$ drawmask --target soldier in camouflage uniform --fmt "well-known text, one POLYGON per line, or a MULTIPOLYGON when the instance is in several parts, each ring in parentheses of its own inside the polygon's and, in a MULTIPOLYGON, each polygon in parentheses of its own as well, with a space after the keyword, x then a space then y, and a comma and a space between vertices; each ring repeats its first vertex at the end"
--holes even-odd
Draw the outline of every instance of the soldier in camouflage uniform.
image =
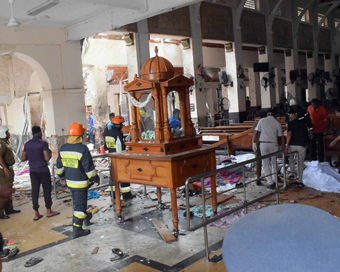
MULTIPOLYGON (((13 185, 14 179, 14 172, 12 167, 15 162, 14 154, 9 144, 10 135, 9 128, 5 126, 0 126, 0 185, 1 187, 7 184, 13 185)), ((18 213, 21 211, 13 209, 13 203, 11 198, 5 200, 0 198, 0 219, 6 219, 11 218, 7 215, 14 213, 18 213)))

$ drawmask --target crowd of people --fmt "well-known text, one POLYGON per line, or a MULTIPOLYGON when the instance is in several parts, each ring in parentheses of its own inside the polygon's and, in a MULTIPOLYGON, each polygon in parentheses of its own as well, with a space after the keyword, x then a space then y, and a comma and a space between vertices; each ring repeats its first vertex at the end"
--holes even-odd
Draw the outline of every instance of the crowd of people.
MULTIPOLYGON (((296 173, 296 169, 294 161, 294 154, 289 154, 290 170, 289 178, 293 179, 298 175, 298 185, 302 187, 302 178, 304 167, 304 161, 308 150, 310 154, 310 160, 317 160, 320 162, 324 162, 324 142, 323 137, 329 132, 330 118, 326 109, 321 106, 321 101, 315 98, 311 100, 311 105, 301 107, 296 99, 294 98, 289 101, 289 109, 286 114, 287 132, 284 152, 289 153, 297 152, 297 158, 299 173, 296 173), (325 125, 324 120, 327 120, 325 125)), ((258 110, 257 114, 261 119, 254 124, 253 149, 255 153, 256 157, 264 156, 281 150, 283 137, 282 126, 277 120, 275 115, 271 110, 267 114, 262 110, 258 110)), ((268 188, 275 189, 276 186, 274 173, 277 173, 277 169, 275 169, 276 161, 276 156, 263 159, 262 164, 263 172, 268 184, 268 188)), ((257 163, 257 185, 260 185, 261 167, 257 163)), ((329 145, 334 146, 340 139, 340 135, 329 145)), ((336 115, 340 117, 340 105, 335 109, 336 115)))

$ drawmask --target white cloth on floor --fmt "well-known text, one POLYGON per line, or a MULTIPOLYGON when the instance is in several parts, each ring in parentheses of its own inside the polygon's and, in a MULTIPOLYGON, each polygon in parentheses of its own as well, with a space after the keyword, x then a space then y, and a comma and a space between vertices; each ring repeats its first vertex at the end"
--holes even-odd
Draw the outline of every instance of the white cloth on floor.
MULTIPOLYGON (((237 163, 240 163, 245 161, 250 160, 255 158, 255 155, 251 153, 245 153, 247 154, 243 154, 237 155, 235 156, 231 155, 232 159, 237 163)), ((252 169, 255 165, 255 162, 248 164, 246 164, 246 166, 248 169, 252 169)))
POLYGON ((314 189, 326 192, 333 192, 340 193, 340 175, 337 169, 331 167, 328 162, 311 161, 306 168, 303 173, 303 182, 306 186, 314 188, 314 189))

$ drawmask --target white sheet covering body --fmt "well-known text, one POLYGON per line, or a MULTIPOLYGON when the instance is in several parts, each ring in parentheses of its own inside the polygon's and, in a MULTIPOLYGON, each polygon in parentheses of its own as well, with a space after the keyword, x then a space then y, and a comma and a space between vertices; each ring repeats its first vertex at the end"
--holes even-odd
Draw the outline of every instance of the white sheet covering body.
POLYGON ((336 193, 340 192, 340 175, 337 169, 331 167, 328 162, 311 161, 306 168, 303 173, 303 183, 307 186, 325 192, 336 192, 336 193))

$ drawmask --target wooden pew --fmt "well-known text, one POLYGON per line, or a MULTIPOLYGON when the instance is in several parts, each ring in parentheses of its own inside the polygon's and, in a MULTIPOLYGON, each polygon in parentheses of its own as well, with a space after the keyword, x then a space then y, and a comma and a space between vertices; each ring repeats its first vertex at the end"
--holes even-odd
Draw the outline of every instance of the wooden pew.
MULTIPOLYGON (((228 155, 234 155, 237 150, 252 150, 253 126, 253 124, 244 124, 242 127, 240 123, 239 125, 231 126, 207 127, 201 128, 201 132, 202 138, 204 144, 216 145, 222 148, 228 148, 228 155)), ((282 129, 283 131, 287 129, 286 124, 281 122, 282 129)), ((284 148, 284 141, 283 146, 284 148)))
MULTIPOLYGON (((334 135, 336 135, 337 130, 339 130, 340 128, 340 118, 335 115, 329 115, 330 117, 330 124, 329 131, 334 135)), ((325 128, 327 128, 327 121, 325 118, 324 123, 325 128)))
POLYGON ((338 158, 339 156, 340 158, 340 141, 337 142, 335 146, 331 147, 329 147, 330 143, 337 137, 333 136, 325 136, 324 139, 324 160, 330 162, 331 162, 331 157, 334 156, 338 158))

